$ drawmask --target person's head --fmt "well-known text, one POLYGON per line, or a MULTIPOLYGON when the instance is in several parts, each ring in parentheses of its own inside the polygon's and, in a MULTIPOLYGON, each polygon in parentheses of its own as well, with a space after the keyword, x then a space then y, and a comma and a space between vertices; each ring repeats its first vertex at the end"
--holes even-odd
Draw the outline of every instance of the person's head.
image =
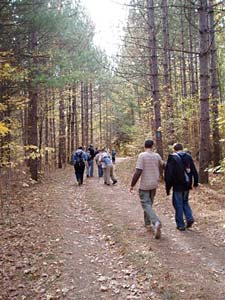
POLYGON ((84 147, 80 146, 77 148, 83 150, 83 148, 84 147))
POLYGON ((146 140, 145 143, 145 149, 152 149, 152 148, 154 144, 153 140, 146 140))
POLYGON ((91 148, 93 148, 93 145, 91 144, 88 146, 91 148))
POLYGON ((182 144, 178 143, 176 143, 173 145, 173 149, 176 151, 182 151, 183 149, 183 148, 182 144))

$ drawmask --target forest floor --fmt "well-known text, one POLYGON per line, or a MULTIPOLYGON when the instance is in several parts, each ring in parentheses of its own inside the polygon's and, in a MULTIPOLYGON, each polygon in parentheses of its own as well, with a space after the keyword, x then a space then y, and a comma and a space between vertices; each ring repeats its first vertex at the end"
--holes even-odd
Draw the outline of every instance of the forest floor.
POLYGON ((225 196, 221 190, 203 186, 191 192, 190 201, 196 222, 191 229, 182 232, 176 231, 173 210, 170 197, 166 197, 163 183, 157 191, 154 207, 162 222, 162 236, 160 240, 155 240, 152 232, 143 226, 143 213, 137 193, 129 194, 128 189, 134 167, 134 159, 121 159, 115 168, 118 182, 115 186, 107 186, 96 177, 87 179, 82 187, 76 185, 72 168, 58 171, 47 181, 23 188, 25 192, 11 202, 10 224, 0 224, 0 300, 52 300, 56 299, 77 300, 119 299, 162 300, 225 300, 225 196))

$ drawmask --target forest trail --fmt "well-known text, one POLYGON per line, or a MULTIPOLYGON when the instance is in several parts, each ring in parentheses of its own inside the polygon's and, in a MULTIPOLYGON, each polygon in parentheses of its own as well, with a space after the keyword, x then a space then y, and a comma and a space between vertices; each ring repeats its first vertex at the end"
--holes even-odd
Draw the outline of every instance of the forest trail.
POLYGON ((155 203, 155 208, 162 221, 162 236, 161 240, 155 240, 152 233, 143 227, 143 213, 139 201, 137 193, 131 194, 128 191, 133 169, 133 162, 129 159, 121 160, 116 167, 116 174, 118 178, 118 184, 114 186, 106 186, 96 177, 85 180, 85 184, 81 187, 76 186, 72 167, 59 171, 47 183, 37 184, 27 189, 23 200, 24 212, 18 213, 13 206, 12 227, 0 226, 1 238, 0 263, 2 287, 0 294, 0 300, 18 300, 35 299, 48 300, 55 299, 78 300, 116 299, 165 300, 225 300, 225 219, 224 212, 225 204, 223 195, 204 187, 192 192, 190 199, 196 221, 193 228, 184 232, 180 232, 175 229, 173 209, 169 200, 166 195, 162 184, 158 190, 155 203))

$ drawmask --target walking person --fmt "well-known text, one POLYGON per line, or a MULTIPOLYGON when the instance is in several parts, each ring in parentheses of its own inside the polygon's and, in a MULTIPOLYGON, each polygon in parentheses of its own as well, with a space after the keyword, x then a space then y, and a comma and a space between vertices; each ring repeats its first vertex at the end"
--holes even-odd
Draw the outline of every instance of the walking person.
POLYGON ((136 166, 136 170, 132 178, 130 190, 132 192, 135 185, 140 177, 141 177, 139 189, 139 195, 142 207, 144 211, 144 220, 145 226, 153 225, 154 231, 154 235, 156 239, 159 239, 161 235, 161 222, 154 210, 152 206, 153 206, 154 199, 160 176, 160 169, 164 164, 161 157, 158 153, 153 152, 153 146, 154 142, 151 140, 146 140, 144 145, 145 147, 145 152, 140 153, 137 160, 136 166))
POLYGON ((92 144, 88 147, 87 152, 87 177, 93 177, 94 175, 94 163, 95 151, 93 146, 92 144))
POLYGON ((116 152, 113 148, 112 152, 111 157, 112 155, 112 161, 114 165, 116 161, 116 152))
POLYGON ((173 206, 175 210, 175 217, 176 225, 178 230, 183 231, 187 228, 189 228, 194 224, 194 220, 191 208, 189 204, 189 190, 192 189, 192 185, 197 188, 198 184, 198 174, 194 163, 191 155, 183 151, 183 146, 179 143, 175 143, 173 149, 174 147, 174 153, 169 155, 168 158, 165 170, 165 174, 166 190, 167 195, 171 194, 170 193, 170 189, 173 188, 172 200, 173 206), (184 220, 184 216, 186 220, 186 225, 184 220))
POLYGON ((94 157, 98 170, 98 176, 99 178, 103 177, 103 171, 102 164, 99 160, 101 155, 103 152, 102 150, 98 150, 98 152, 95 156, 95 159, 94 157))
POLYGON ((108 152, 104 150, 103 150, 99 158, 99 163, 101 163, 103 169, 104 183, 104 184, 109 185, 110 185, 110 178, 112 181, 113 185, 117 183, 117 180, 114 175, 114 172, 112 160, 108 152))
POLYGON ((72 160, 74 167, 76 178, 79 186, 83 184, 83 179, 85 167, 85 163, 87 158, 85 152, 84 152, 82 147, 79 147, 72 155, 72 160))

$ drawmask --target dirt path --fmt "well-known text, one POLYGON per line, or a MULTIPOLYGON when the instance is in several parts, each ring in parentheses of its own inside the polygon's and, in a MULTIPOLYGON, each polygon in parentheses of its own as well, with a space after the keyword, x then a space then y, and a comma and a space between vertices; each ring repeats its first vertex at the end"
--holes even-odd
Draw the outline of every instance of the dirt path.
POLYGON ((24 206, 24 213, 16 211, 17 206, 13 205, 12 223, 11 227, 1 225, 0 230, 1 237, 0 264, 0 276, 1 284, 0 299, 9 300, 14 299, 18 300, 35 299, 45 300, 58 299, 75 300, 120 299, 195 300, 199 299, 210 300, 225 300, 225 204, 223 196, 206 188, 201 188, 196 192, 192 194, 191 201, 197 223, 192 229, 179 233, 175 228, 173 211, 170 200, 166 198, 163 186, 158 190, 155 206, 163 224, 162 240, 155 240, 151 232, 143 228, 143 213, 136 193, 131 195, 128 190, 133 164, 131 160, 123 160, 117 167, 118 184, 114 186, 106 186, 95 177, 85 181, 85 185, 78 187, 75 182, 71 168, 58 172, 55 177, 48 182, 28 188, 23 200, 24 206))

